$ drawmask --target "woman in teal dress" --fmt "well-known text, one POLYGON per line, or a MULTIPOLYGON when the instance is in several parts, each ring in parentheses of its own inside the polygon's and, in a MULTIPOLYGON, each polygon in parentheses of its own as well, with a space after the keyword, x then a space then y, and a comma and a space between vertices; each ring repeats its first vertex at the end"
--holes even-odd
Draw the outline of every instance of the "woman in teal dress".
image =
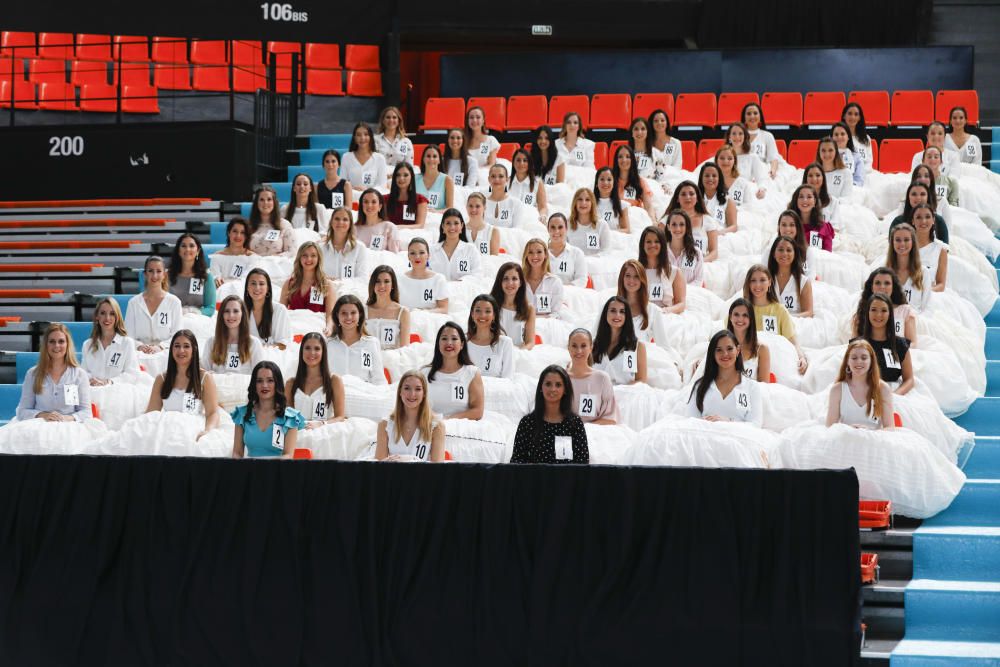
POLYGON ((250 380, 248 392, 248 404, 237 408, 231 414, 235 427, 233 458, 254 457, 273 457, 292 458, 295 449, 298 430, 305 427, 305 419, 299 411, 288 406, 284 392, 284 382, 279 367, 271 361, 261 361, 254 367, 250 380))

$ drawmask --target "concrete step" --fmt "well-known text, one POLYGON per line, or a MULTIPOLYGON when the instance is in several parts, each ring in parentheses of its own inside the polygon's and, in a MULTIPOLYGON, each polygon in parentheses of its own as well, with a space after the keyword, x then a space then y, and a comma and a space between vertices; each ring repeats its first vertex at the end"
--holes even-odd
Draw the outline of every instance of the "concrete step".
POLYGON ((1000 582, 1000 527, 964 526, 924 526, 914 534, 914 578, 954 581, 987 581, 1000 582))
POLYGON ((997 667, 1000 663, 1000 643, 995 642, 932 641, 904 639, 892 650, 890 667, 997 667))
POLYGON ((1000 479, 967 479, 965 484, 950 506, 942 512, 924 522, 923 527, 966 526, 1000 527, 1000 479))
POLYGON ((1000 642, 1000 582, 943 581, 939 580, 920 579, 911 581, 905 592, 906 626, 906 638, 913 640, 976 642, 1000 642))
POLYGON ((980 436, 975 439, 975 445, 963 469, 969 479, 1000 479, 1000 437, 994 436, 980 436))
POLYGON ((1000 422, 997 418, 1000 413, 1000 397, 985 397, 978 399, 972 404, 967 412, 954 419, 957 424, 965 429, 973 432, 978 436, 1000 436, 1000 422))

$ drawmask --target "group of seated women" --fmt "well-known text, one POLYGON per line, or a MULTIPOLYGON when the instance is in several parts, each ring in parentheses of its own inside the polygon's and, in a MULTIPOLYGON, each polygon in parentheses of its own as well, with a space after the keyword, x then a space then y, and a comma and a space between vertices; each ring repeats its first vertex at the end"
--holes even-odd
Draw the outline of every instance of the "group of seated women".
POLYGON ((1000 196, 1000 182, 967 159, 941 157, 972 141, 972 134, 939 138, 933 125, 911 176, 872 172, 862 109, 850 104, 809 167, 798 171, 780 159, 759 107, 750 103, 713 158, 689 173, 681 169, 679 144, 663 111, 636 120, 609 167, 594 169, 592 144, 578 114, 568 114, 559 132, 539 127, 529 149, 502 161, 482 109, 471 108, 466 129, 449 132, 444 151, 429 146, 417 165, 398 108, 383 112, 378 133, 359 123, 348 154, 324 154, 327 177, 318 186, 302 173, 284 210, 269 186, 258 188, 249 217, 229 220, 226 247, 207 258, 196 236, 182 235, 169 259, 149 257, 143 269, 143 292, 131 298, 123 318, 114 299, 99 301, 80 365, 67 329, 53 324, 45 334, 38 366, 28 374, 16 422, 0 430, 0 450, 292 457, 298 447, 324 458, 770 467, 856 467, 864 496, 892 498, 901 512, 925 517, 947 506, 965 480, 955 458, 972 436, 949 420, 985 391, 983 315, 997 296, 989 205, 1000 196))

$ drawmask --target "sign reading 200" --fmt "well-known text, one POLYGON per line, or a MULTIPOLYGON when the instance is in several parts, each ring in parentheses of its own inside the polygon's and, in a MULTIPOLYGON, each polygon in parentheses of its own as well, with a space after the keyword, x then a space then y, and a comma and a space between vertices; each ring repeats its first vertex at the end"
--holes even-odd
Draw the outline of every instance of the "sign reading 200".
POLYGON ((266 2, 260 5, 263 12, 263 20, 291 22, 308 22, 308 13, 304 11, 294 11, 291 5, 287 3, 266 2))

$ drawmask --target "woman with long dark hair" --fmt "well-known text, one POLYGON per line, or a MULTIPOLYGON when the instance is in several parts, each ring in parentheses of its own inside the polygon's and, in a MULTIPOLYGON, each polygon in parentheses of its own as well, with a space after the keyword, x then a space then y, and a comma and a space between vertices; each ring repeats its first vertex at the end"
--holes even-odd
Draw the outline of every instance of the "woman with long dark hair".
POLYGON ((735 334, 727 329, 715 333, 710 341, 703 368, 704 374, 694 382, 687 403, 687 412, 689 416, 702 418, 708 421, 731 421, 748 422, 760 427, 763 419, 763 408, 757 383, 743 375, 743 359, 740 346, 735 334))
POLYGON ((242 458, 246 455, 253 458, 275 457, 292 458, 295 448, 298 430, 305 426, 305 419, 299 411, 287 405, 282 374, 278 366, 272 361, 261 361, 253 368, 248 389, 248 403, 233 410, 232 416, 235 426, 232 458, 242 458))
POLYGON ((340 376, 330 371, 328 361, 328 349, 325 339, 317 331, 304 334, 299 350, 298 364, 294 377, 288 380, 285 387, 285 397, 291 397, 293 407, 303 415, 306 421, 305 429, 314 429, 329 423, 341 421, 346 419, 344 387, 340 376))

